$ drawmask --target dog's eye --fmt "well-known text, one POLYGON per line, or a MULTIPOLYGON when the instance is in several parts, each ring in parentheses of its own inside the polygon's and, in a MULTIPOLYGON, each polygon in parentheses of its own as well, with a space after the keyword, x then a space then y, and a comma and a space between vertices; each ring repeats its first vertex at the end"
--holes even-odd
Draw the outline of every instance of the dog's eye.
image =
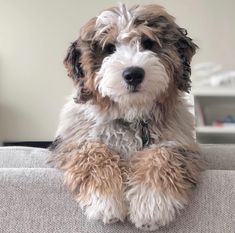
POLYGON ((147 50, 149 50, 153 49, 153 48, 155 44, 156 43, 152 40, 150 39, 146 39, 142 41, 142 47, 147 50))
POLYGON ((104 48, 104 50, 103 48, 104 53, 111 54, 115 52, 116 50, 116 48, 114 44, 107 44, 104 48))

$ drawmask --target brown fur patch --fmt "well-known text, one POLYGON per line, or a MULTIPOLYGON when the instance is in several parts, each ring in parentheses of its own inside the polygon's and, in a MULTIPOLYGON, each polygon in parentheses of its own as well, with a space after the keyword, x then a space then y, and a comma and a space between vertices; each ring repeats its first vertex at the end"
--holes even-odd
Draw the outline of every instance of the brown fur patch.
POLYGON ((132 186, 140 183, 161 191, 167 194, 170 194, 177 198, 187 200, 192 189, 196 185, 199 175, 201 168, 201 164, 198 152, 194 151, 187 150, 167 147, 160 147, 155 149, 146 149, 140 152, 137 152, 133 157, 130 162, 131 171, 129 179, 129 184, 132 186))
POLYGON ((124 187, 123 183, 127 176, 126 173, 126 166, 125 164, 116 153, 108 149, 106 145, 99 143, 87 143, 79 148, 75 145, 69 145, 65 148, 64 153, 66 153, 67 160, 62 162, 60 167, 65 173, 65 182, 70 190, 75 194, 78 200, 84 201, 89 199, 92 193, 98 193, 103 196, 107 196, 113 193, 118 193, 123 192, 124 187))

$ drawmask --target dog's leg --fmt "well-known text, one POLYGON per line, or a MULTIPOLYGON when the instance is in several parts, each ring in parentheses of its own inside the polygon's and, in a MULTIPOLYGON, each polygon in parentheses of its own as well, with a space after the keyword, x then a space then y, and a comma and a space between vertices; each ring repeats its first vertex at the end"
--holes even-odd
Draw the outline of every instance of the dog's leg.
POLYGON ((124 199, 124 195, 123 176, 125 175, 123 162, 117 154, 110 150, 106 145, 99 143, 87 143, 79 148, 75 146, 64 151, 67 159, 61 163, 60 168, 64 170, 65 174, 65 181, 68 187, 75 195, 76 199, 85 211, 86 216, 90 219, 101 220, 105 223, 113 223, 125 219, 127 211, 124 199))
POLYGON ((178 211, 184 207, 188 200, 190 192, 195 185, 199 175, 200 167, 199 153, 182 150, 175 148, 159 147, 161 148, 150 149, 146 149, 133 155, 130 164, 131 170, 129 180, 129 186, 126 195, 130 205, 129 215, 131 222, 133 222, 137 228, 140 228, 144 230, 152 231, 158 229, 158 227, 166 225, 174 219, 178 211))

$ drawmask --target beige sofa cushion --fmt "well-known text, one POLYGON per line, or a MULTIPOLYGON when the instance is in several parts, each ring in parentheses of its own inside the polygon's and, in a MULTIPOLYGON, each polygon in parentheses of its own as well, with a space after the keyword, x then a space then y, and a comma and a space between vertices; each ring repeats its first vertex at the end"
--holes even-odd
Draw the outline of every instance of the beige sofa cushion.
MULTIPOLYGON (((70 194, 63 188, 62 174, 55 169, 47 168, 0 168, 0 232, 7 233, 106 233, 131 233, 140 232, 127 222, 104 226, 101 222, 87 221, 79 207, 78 203, 75 202, 70 194)), ((211 170, 203 173, 201 182, 195 191, 190 204, 181 214, 176 221, 166 228, 162 229, 156 232, 163 233, 234 233, 235 227, 235 171, 219 171, 211 170)))

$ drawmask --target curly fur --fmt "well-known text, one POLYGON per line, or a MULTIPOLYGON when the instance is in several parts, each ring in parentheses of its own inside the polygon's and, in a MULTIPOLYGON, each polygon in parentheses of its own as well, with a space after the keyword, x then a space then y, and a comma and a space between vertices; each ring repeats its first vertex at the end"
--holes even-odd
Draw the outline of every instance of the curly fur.
POLYGON ((80 147, 75 144, 70 144, 63 148, 60 155, 63 158, 57 166, 61 169, 65 171, 65 182, 70 190, 75 195, 76 199, 80 204, 82 208, 86 209, 86 215, 91 219, 102 219, 106 223, 112 222, 115 220, 119 220, 123 221, 126 215, 126 209, 123 197, 124 193, 124 182, 127 172, 125 168, 125 162, 121 160, 119 155, 108 149, 106 145, 99 143, 86 143, 80 147))
POLYGON ((156 148, 146 149, 136 153, 134 157, 130 160, 130 166, 132 171, 131 176, 129 179, 129 185, 133 186, 140 183, 154 189, 154 188, 167 194, 171 194, 173 196, 184 199, 188 198, 189 192, 195 185, 197 183, 198 173, 200 169, 200 158, 196 152, 186 151, 182 151, 179 149, 163 146, 164 147, 156 148))
POLYGON ((184 149, 182 150, 165 146, 161 146, 155 148, 145 149, 135 154, 130 161, 130 170, 128 184, 129 189, 126 193, 126 197, 130 204, 130 213, 129 213, 131 221, 135 223, 136 227, 142 228, 146 230, 155 230, 162 226, 169 224, 175 217, 179 210, 183 208, 188 202, 192 190, 197 183, 201 166, 201 161, 198 152, 184 149))
POLYGON ((190 91, 190 63, 197 47, 187 35, 186 31, 178 26, 172 17, 161 7, 156 5, 138 6, 127 9, 124 4, 104 11, 97 17, 92 18, 81 30, 79 38, 69 47, 64 63, 75 85, 75 91, 63 109, 55 141, 52 148, 52 161, 57 168, 64 170, 66 184, 80 204, 88 218, 101 220, 105 223, 112 223, 119 220, 123 221, 128 214, 132 223, 138 228, 145 230, 154 230, 174 220, 177 214, 188 202, 191 193, 197 182, 201 168, 200 154, 193 135, 194 121, 184 97, 184 93, 190 91), (131 66, 139 66, 145 71, 145 76, 143 81, 134 92, 123 79, 122 74, 124 69, 131 66), (143 138, 147 136, 147 143, 143 138))

